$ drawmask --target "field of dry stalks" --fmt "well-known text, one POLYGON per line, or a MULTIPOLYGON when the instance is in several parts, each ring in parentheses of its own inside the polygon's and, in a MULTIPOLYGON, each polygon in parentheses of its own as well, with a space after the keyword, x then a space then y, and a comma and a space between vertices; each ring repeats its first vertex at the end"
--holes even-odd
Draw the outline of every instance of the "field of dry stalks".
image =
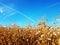
POLYGON ((24 27, 26 28, 21 28, 15 25, 9 27, 9 26, 6 27, 0 26, 0 45, 60 45, 60 27, 54 28, 56 27, 50 27, 46 25, 38 24, 37 27, 33 28, 35 27, 30 26, 24 27))

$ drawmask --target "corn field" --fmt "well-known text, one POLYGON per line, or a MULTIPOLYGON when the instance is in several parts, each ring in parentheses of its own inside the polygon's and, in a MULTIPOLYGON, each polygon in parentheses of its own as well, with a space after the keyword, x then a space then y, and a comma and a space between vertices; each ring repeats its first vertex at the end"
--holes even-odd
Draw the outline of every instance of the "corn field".
POLYGON ((50 27, 44 24, 45 25, 39 24, 35 27, 31 26, 24 27, 26 28, 21 28, 15 25, 8 27, 10 26, 3 27, 5 26, 0 26, 0 45, 60 45, 60 27, 54 28, 56 27, 51 27, 50 25, 50 27))

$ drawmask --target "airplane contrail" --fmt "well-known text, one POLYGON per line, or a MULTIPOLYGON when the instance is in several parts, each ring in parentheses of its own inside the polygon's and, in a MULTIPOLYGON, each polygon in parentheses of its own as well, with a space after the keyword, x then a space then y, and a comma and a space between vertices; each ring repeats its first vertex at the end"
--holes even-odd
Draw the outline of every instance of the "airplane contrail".
POLYGON ((60 4, 60 3, 55 3, 53 4, 48 6, 47 8, 50 8, 60 4))
POLYGON ((3 18, 3 19, 7 19, 6 18, 11 16, 17 13, 12 13, 8 15, 3 18))
MULTIPOLYGON (((5 4, 0 2, 0 4, 1 4, 10 9, 13 10, 23 16, 30 20, 34 23, 35 23, 35 20, 34 20, 30 17, 21 12, 17 10, 12 8, 5 4)), ((8 17, 7 15, 6 17, 8 17)), ((12 16, 12 15, 11 14, 11 16, 12 16)))

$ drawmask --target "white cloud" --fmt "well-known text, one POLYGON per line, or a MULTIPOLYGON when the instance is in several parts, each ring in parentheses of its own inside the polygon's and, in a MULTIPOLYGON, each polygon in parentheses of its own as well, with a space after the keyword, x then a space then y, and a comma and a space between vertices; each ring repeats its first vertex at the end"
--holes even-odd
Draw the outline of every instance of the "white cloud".
POLYGON ((0 13, 3 13, 3 9, 4 8, 0 7, 0 13))
POLYGON ((56 21, 60 21, 60 19, 56 19, 56 21))
POLYGON ((0 13, 3 13, 3 10, 0 10, 0 13))

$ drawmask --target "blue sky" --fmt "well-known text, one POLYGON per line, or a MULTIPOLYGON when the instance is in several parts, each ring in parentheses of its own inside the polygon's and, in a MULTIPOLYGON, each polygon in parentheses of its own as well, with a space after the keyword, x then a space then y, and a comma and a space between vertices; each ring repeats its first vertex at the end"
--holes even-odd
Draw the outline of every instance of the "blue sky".
POLYGON ((37 24, 38 20, 39 19, 41 19, 44 15, 45 19, 47 19, 49 23, 46 24, 48 24, 52 22, 53 21, 58 21, 56 22, 57 24, 60 20, 59 18, 60 14, 60 0, 0 0, 0 16, 1 20, 0 18, 0 24, 5 25, 16 23, 21 26, 23 26, 27 24, 28 23, 33 24, 37 24))

